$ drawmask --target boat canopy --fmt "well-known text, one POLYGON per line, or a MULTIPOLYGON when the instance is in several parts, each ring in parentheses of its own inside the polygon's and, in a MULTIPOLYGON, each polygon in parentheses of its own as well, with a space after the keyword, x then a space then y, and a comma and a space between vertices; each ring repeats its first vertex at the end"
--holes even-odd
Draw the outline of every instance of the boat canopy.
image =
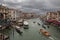
POLYGON ((26 21, 24 21, 24 25, 28 25, 28 22, 26 21))
POLYGON ((51 23, 57 21, 55 20, 47 20, 47 22, 51 23))
POLYGON ((60 22, 58 21, 52 23, 55 23, 53 24, 60 25, 60 22))

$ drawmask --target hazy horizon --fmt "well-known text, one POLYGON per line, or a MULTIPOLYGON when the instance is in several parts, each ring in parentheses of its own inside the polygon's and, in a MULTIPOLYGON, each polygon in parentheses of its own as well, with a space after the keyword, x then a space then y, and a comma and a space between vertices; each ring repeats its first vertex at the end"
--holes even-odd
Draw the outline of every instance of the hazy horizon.
POLYGON ((53 11, 60 10, 60 0, 0 0, 0 4, 4 4, 3 5, 11 8, 15 8, 21 10, 28 12, 32 12, 41 13, 48 11, 53 11))

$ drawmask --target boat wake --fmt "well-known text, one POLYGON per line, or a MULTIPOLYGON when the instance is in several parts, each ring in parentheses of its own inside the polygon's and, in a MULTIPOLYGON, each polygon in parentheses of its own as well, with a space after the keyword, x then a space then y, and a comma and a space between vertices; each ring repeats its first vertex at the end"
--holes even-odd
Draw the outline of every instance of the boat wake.
POLYGON ((54 40, 56 40, 52 37, 49 37, 49 39, 54 40))

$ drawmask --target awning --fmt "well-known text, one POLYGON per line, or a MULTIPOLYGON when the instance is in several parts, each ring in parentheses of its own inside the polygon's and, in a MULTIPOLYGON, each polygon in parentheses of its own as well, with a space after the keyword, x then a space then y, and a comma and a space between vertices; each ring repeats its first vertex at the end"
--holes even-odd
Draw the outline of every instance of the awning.
POLYGON ((58 21, 56 21, 52 23, 55 23, 53 24, 60 25, 60 22, 58 21))
POLYGON ((51 23, 57 21, 55 20, 47 20, 47 22, 51 23))

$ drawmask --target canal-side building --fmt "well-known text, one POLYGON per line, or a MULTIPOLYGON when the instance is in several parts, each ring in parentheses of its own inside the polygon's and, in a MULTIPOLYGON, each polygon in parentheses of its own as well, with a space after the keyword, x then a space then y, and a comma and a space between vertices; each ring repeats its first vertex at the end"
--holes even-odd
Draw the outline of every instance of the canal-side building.
POLYGON ((59 13, 57 12, 49 12, 45 15, 47 16, 46 19, 49 20, 49 19, 52 20, 52 19, 55 20, 59 20, 59 13))
POLYGON ((44 14, 45 15, 41 14, 40 14, 39 18, 43 21, 47 19, 47 16, 44 14))
POLYGON ((36 18, 38 16, 34 13, 27 13, 23 12, 21 13, 20 14, 20 18, 28 19, 32 18, 36 18))
POLYGON ((8 12, 8 8, 1 5, 0 6, 0 14, 4 15, 3 16, 3 19, 7 18, 8 12))
POLYGON ((57 11, 58 15, 57 16, 57 20, 60 21, 60 11, 57 11))
POLYGON ((9 8, 5 6, 0 5, 0 15, 2 12, 4 20, 5 18, 9 18, 11 20, 16 19, 16 16, 17 10, 10 8, 9 8))
POLYGON ((15 15, 16 17, 16 11, 13 9, 9 9, 9 14, 8 12, 9 16, 8 14, 10 20, 15 20, 16 19, 15 15))

